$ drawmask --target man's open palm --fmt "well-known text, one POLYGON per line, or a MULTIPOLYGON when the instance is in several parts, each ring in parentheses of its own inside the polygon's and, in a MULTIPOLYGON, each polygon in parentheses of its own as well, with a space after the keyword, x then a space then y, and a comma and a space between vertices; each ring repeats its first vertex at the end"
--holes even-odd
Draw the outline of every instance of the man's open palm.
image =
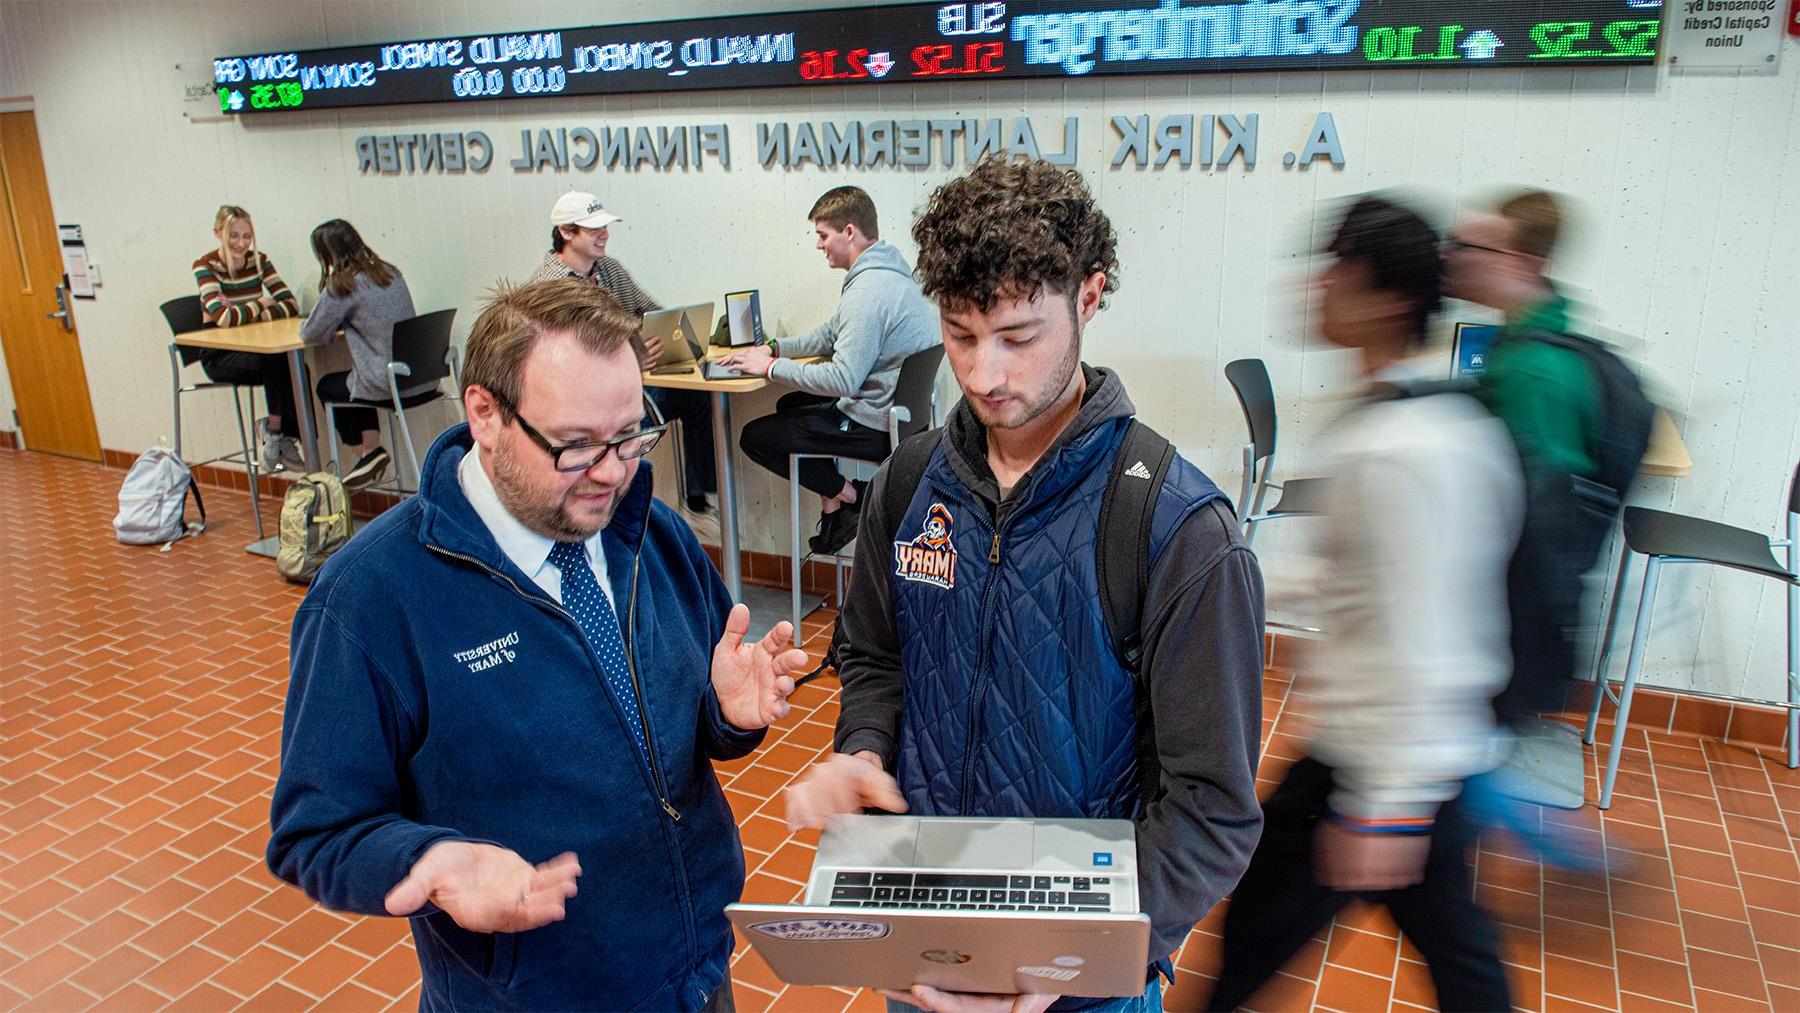
POLYGON ((480 932, 521 932, 564 919, 566 900, 576 894, 581 869, 574 853, 566 852, 535 867, 512 851, 490 845, 459 841, 445 841, 432 846, 414 865, 407 876, 388 893, 384 902, 389 915, 412 915, 429 901, 447 913, 463 929, 480 932))
POLYGON ((734 727, 745 730, 764 728, 786 715, 789 709, 787 698, 794 688, 793 674, 807 663, 805 652, 786 648, 793 626, 785 621, 778 623, 761 641, 744 643, 749 626, 749 609, 741 603, 734 606, 728 618, 724 634, 716 646, 712 659, 711 679, 725 719, 734 727))

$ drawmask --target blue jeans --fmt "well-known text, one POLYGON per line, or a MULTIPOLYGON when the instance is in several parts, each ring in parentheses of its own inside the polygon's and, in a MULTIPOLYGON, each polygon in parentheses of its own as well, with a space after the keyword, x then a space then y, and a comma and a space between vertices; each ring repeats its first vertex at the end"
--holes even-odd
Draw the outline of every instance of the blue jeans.
POLYGON ((703 392, 651 387, 647 392, 667 421, 679 418, 682 422, 684 469, 683 481, 689 498, 717 492, 715 449, 712 430, 712 408, 709 396, 703 392))
MULTIPOLYGON (((1158 974, 1150 982, 1141 996, 1110 999, 1101 1001, 1096 1005, 1085 1007, 1079 1013, 1162 1013, 1163 1008, 1162 1001, 1161 978, 1158 974)), ((888 1013, 919 1013, 918 1007, 888 999, 887 1004, 888 1013)))

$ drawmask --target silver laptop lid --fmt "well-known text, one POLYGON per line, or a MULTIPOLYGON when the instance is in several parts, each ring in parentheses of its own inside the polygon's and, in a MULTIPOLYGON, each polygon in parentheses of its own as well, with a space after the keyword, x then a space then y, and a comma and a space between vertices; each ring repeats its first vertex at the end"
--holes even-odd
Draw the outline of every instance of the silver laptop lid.
POLYGON ((712 329, 713 302, 703 302, 647 312, 642 319, 641 332, 645 337, 655 336, 662 340, 662 354, 656 366, 678 365, 694 362, 698 354, 703 354, 712 329))

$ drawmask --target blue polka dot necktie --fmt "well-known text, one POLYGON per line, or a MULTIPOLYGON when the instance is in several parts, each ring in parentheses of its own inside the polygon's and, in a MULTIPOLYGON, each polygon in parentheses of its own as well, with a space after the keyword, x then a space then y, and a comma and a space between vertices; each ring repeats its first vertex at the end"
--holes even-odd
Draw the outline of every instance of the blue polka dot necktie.
POLYGON ((619 622, 613 606, 599 584, 590 565, 583 543, 557 541, 550 553, 548 561, 560 571, 562 604, 576 619, 600 663, 605 680, 621 705, 641 758, 648 758, 646 738, 630 676, 619 622))

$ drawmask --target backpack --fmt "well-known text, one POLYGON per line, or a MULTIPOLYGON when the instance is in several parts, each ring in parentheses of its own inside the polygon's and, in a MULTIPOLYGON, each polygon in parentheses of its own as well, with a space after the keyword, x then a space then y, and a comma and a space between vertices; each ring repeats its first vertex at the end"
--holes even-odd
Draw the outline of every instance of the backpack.
MULTIPOLYGON (((1535 473, 1524 467, 1525 501, 1520 536, 1509 563, 1507 585, 1513 677, 1497 701, 1500 717, 1510 722, 1539 711, 1561 709, 1567 681, 1576 675, 1576 640, 1582 624, 1582 578, 1596 564, 1647 449, 1655 410, 1631 369, 1605 345, 1584 336, 1536 331, 1523 337, 1575 352, 1586 362, 1600 392, 1599 430, 1595 435, 1597 462, 1593 476, 1535 473)), ((1480 402, 1478 385, 1464 381, 1435 381, 1395 386, 1394 397, 1415 397, 1448 392, 1473 393, 1480 402)))
MULTIPOLYGON (((1160 766, 1151 719, 1149 690, 1142 680, 1142 609, 1149 578, 1149 538, 1151 513, 1176 451, 1167 439, 1133 418, 1117 452, 1101 504, 1095 548, 1096 570, 1106 624, 1116 658, 1138 684, 1136 710, 1140 734, 1137 746, 1140 793, 1146 802, 1153 800, 1160 790, 1160 766), (1128 473, 1133 481, 1120 481, 1128 473)), ((944 431, 940 427, 905 439, 889 457, 882 505, 884 514, 897 523, 910 503, 944 431)), ((798 682, 812 681, 827 668, 837 670, 845 637, 841 614, 821 665, 798 682)), ((884 543, 893 541, 896 531, 885 532, 884 543)))
POLYGON ((204 530, 206 513, 199 489, 187 465, 169 448, 159 444, 141 454, 128 471, 119 492, 119 510, 113 521, 118 541, 128 544, 160 544, 166 552, 174 542, 204 530), (199 522, 190 527, 185 520, 185 502, 191 494, 199 512, 199 522))
POLYGON ((339 476, 319 470, 294 481, 285 494, 280 517, 277 572, 294 583, 309 583, 326 560, 349 540, 353 531, 348 494, 339 476))

